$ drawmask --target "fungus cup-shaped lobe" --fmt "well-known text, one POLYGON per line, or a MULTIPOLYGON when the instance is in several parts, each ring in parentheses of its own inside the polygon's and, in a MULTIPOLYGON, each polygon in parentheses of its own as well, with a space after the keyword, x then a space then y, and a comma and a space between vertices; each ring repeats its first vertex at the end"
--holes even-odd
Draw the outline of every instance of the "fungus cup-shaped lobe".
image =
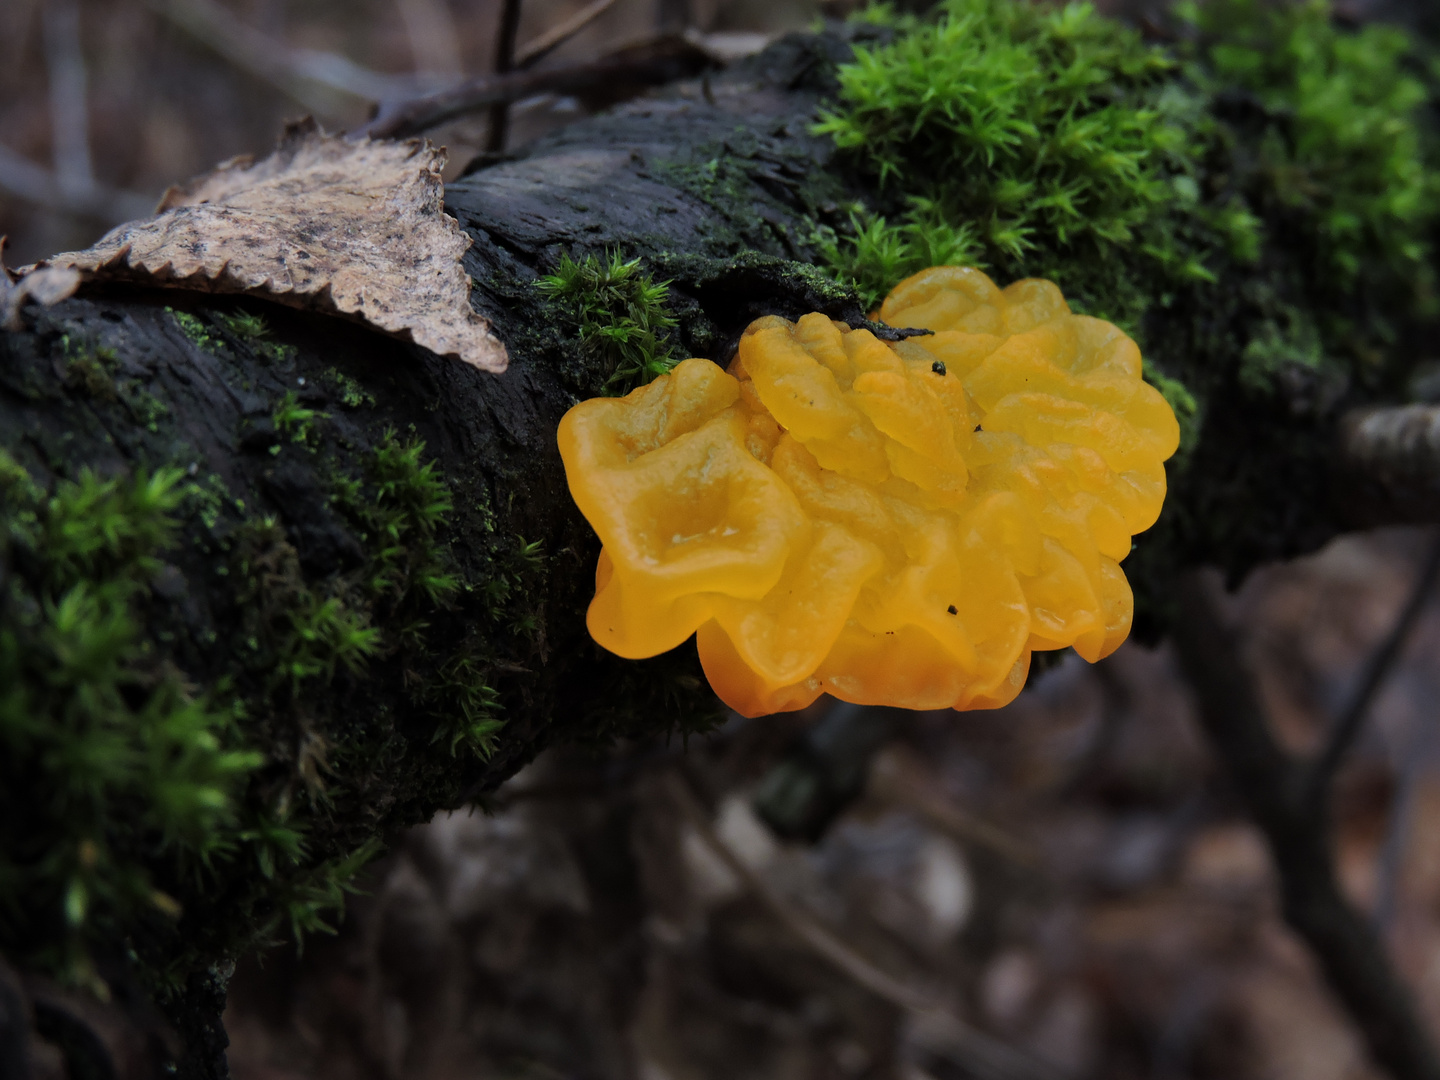
POLYGON ((1134 534, 1155 523, 1165 494, 1164 462, 1178 447, 1178 424, 1161 395, 1143 382, 1135 343, 1109 323, 1072 314, 1053 283, 1029 279, 1000 290, 980 271, 941 266, 903 281, 883 303, 879 316, 890 325, 934 330, 934 334, 891 344, 815 313, 794 322, 766 316, 747 328, 728 373, 705 360, 689 360, 625 398, 582 402, 563 419, 558 437, 572 493, 604 544, 588 624, 597 642, 625 657, 654 656, 696 633, 702 664, 715 691, 746 716, 802 708, 824 691, 848 701, 916 708, 1003 706, 1023 687, 1032 650, 1071 647, 1091 662, 1113 651, 1128 634, 1133 600, 1121 566, 1134 534))

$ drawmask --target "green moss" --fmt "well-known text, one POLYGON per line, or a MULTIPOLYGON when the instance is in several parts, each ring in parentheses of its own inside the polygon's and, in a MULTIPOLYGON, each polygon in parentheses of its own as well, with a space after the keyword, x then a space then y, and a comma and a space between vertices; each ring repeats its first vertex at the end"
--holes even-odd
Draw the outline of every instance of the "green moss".
POLYGON ((277 898, 277 910, 267 930, 269 937, 279 925, 286 925, 294 942, 302 949, 305 936, 318 933, 332 935, 337 931, 330 919, 343 913, 346 894, 358 892, 352 883, 361 870, 385 849, 379 838, 371 838, 352 852, 328 861, 286 882, 277 898))
POLYGON ((241 608, 246 612, 244 634, 252 654, 250 666, 273 688, 288 687, 290 701, 295 702, 314 685, 326 686, 341 669, 358 676, 381 645, 380 631, 373 626, 369 609, 362 598, 354 595, 353 584, 338 576, 314 586, 304 579, 297 553, 276 518, 248 522, 236 532, 236 570, 241 608))
POLYGON ((1002 277, 1020 276, 1022 268, 1044 267, 1059 279, 1083 261, 1090 277, 1104 265, 1110 276, 1162 273, 1169 278, 1204 278, 1208 272, 1166 222, 1175 193, 1169 179, 1189 135, 1156 92, 1178 64, 1118 23, 1098 17, 1086 4, 1049 8, 1008 0, 948 0, 933 23, 900 20, 901 36, 889 45, 857 48, 855 62, 840 68, 840 106, 822 113, 817 128, 857 161, 896 207, 888 216, 862 208, 852 216, 853 234, 833 239, 823 247, 836 269, 855 278, 866 296, 877 299, 901 277, 938 261, 989 267, 1002 277))
POLYGON ((1182 382, 1163 373, 1147 358, 1143 363, 1144 379, 1158 389, 1176 416, 1180 429, 1180 442, 1176 456, 1171 465, 1171 469, 1183 469, 1198 439, 1202 419, 1200 405, 1194 395, 1182 382))
POLYGON ((1013 0, 946 0, 929 20, 876 15, 899 31, 892 44, 857 48, 855 62, 841 67, 839 98, 819 122, 876 193, 854 209, 845 231, 816 230, 821 252, 837 275, 853 279, 872 303, 906 274, 936 263, 979 265, 1002 281, 1036 275, 1055 279, 1077 310, 1115 320, 1189 386, 1240 366, 1241 383, 1262 396, 1287 365, 1336 369, 1372 382, 1384 377, 1393 343, 1436 308, 1428 238, 1440 217, 1435 138, 1423 114, 1429 93, 1416 74, 1416 45, 1399 29, 1374 27, 1351 33, 1335 25, 1323 0, 1294 3, 1228 0, 1182 9, 1185 44, 1170 51, 1143 44, 1134 32, 1080 4, 1034 5, 1013 0), (1176 309, 1208 312, 1206 338, 1180 346, 1169 336, 1149 339, 1150 329, 1176 309))
MULTIPOLYGON (((222 477, 215 473, 211 473, 201 482, 191 482, 186 485, 185 492, 195 513, 207 531, 214 531, 227 507, 235 504, 222 477)), ((238 508, 243 514, 243 503, 238 508)))
POLYGON ((159 433, 160 421, 169 415, 169 408, 161 399, 133 382, 122 385, 122 397, 138 425, 153 434, 159 433))
MULTIPOLYGON (((327 418, 326 414, 301 405, 294 391, 287 391, 275 405, 271 418, 275 431, 283 437, 288 437, 291 442, 304 444, 314 449, 315 437, 314 421, 327 418)), ((279 446, 270 448, 272 454, 278 453, 279 446)))
POLYGON ((234 335, 248 342, 254 343, 269 338, 269 328, 263 316, 250 313, 242 310, 231 313, 215 313, 216 320, 234 335))
POLYGON ((68 337, 65 343, 65 384, 68 388, 79 389, 94 401, 112 402, 118 400, 118 392, 115 381, 116 356, 113 350, 102 348, 76 354, 70 350, 68 337))
POLYGON ((267 320, 262 316, 241 310, 229 313, 211 312, 212 317, 235 337, 244 343, 258 356, 271 362, 286 363, 293 361, 297 351, 295 347, 273 341, 267 320))
POLYGON ((204 351, 211 351, 218 342, 211 334, 203 321, 192 313, 176 310, 168 306, 164 309, 172 318, 185 337, 196 347, 204 351))
POLYGON ((582 347, 602 359, 607 375, 602 392, 620 395, 668 371, 677 361, 671 336, 677 322, 667 308, 668 282, 656 283, 641 270, 639 258, 626 261, 615 251, 602 260, 591 254, 577 262, 564 253, 554 274, 540 277, 537 286, 575 333, 582 347))
POLYGON ((345 407, 352 410, 363 407, 374 408, 376 404, 374 396, 362 388, 358 382, 341 372, 337 368, 331 367, 325 371, 325 377, 333 385, 345 407))
POLYGON ((424 442, 416 438, 401 439, 393 428, 387 428, 367 461, 364 477, 338 477, 331 500, 359 529, 359 539, 369 552, 363 586, 372 599, 387 597, 402 602, 414 593, 432 605, 445 603, 458 589, 458 579, 447 570, 445 555, 436 538, 454 507, 449 487, 436 472, 434 462, 423 462, 424 442))
POLYGON ((1243 345, 1242 382, 1253 388, 1268 388, 1282 369, 1296 363, 1316 369, 1331 363, 1369 384, 1408 365, 1410 358, 1396 357, 1394 346, 1410 324, 1439 314, 1431 238, 1440 219, 1440 152, 1427 108, 1434 95, 1418 74, 1425 70, 1417 43, 1399 28, 1371 24, 1355 32, 1337 26, 1324 0, 1277 5, 1245 0, 1217 0, 1202 7, 1181 5, 1190 43, 1184 50, 1187 77, 1214 101, 1213 162, 1206 178, 1217 210, 1250 218, 1255 239, 1239 241, 1265 280, 1250 293, 1261 314, 1243 345), (1250 107, 1226 106, 1242 93, 1250 107))
POLYGON ((169 922, 180 914, 180 903, 156 884, 157 862, 187 877, 228 854, 239 841, 236 797, 261 757, 239 744, 240 702, 221 684, 208 696, 196 697, 182 673, 156 661, 153 645, 142 635, 142 605, 163 553, 175 544, 183 485, 176 469, 106 479, 86 470, 47 496, 14 459, 0 450, 0 496, 5 564, 26 570, 9 574, 0 602, 0 896, 0 940, 8 954, 56 971, 75 982, 97 984, 90 950, 149 921, 169 922), (47 793, 43 802, 26 798, 34 790, 47 793))
POLYGON ((169 413, 168 407, 157 397, 146 389, 138 379, 121 377, 117 354, 113 349, 105 346, 81 347, 67 335, 63 335, 60 344, 61 361, 64 369, 64 384, 68 389, 80 391, 98 405, 119 402, 124 405, 137 425, 154 434, 159 432, 160 423, 169 413))
POLYGON ((1351 288, 1367 269, 1387 267, 1397 283, 1413 288, 1433 286, 1424 233, 1440 209, 1440 180, 1430 168, 1435 162, 1422 127, 1422 111, 1430 96, 1426 86, 1405 65, 1416 58, 1416 44, 1400 28, 1372 24, 1352 32, 1337 27, 1324 0, 1278 5, 1251 0, 1210 0, 1202 7, 1187 2, 1180 13, 1201 38, 1191 51, 1193 77, 1214 93, 1241 87, 1257 96, 1266 113, 1253 187, 1244 197, 1260 204, 1275 202, 1295 213, 1337 288, 1351 288))

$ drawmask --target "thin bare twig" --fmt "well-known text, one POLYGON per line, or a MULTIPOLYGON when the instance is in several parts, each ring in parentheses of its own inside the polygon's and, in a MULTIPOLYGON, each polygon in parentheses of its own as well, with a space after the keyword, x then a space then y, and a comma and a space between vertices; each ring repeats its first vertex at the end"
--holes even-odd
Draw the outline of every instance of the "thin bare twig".
POLYGON ((1424 609, 1440 575, 1440 534, 1432 542, 1410 594, 1390 630, 1366 663, 1361 677, 1346 707, 1335 724, 1322 751, 1311 767, 1304 797, 1314 805, 1328 798, 1328 788, 1341 761, 1359 734, 1373 701, 1399 659, 1415 623, 1424 609))
POLYGON ((65 194, 89 191, 95 181, 91 156, 87 72, 81 43, 80 12, 77 0, 51 0, 43 7, 42 16, 49 95, 53 162, 56 176, 65 194))
POLYGON ((523 70, 532 66, 562 44, 572 38, 615 4, 618 0, 594 0, 574 14, 519 48, 515 55, 515 68, 523 70))
POLYGON ((513 71, 503 75, 480 76, 450 88, 418 97, 398 99, 381 106, 376 116, 350 133, 351 137, 398 138, 420 134, 453 117, 501 102, 512 102, 541 93, 581 93, 621 83, 656 85, 696 74, 714 63, 706 52, 683 37, 668 37, 627 47, 591 63, 544 70, 513 71))
POLYGON ((1311 767, 1284 751, 1273 738, 1259 692, 1239 653, 1235 631, 1223 624, 1210 581, 1197 573, 1183 577, 1177 589, 1180 608, 1171 636, 1198 705, 1199 719, 1266 839, 1279 876, 1285 919, 1312 948, 1329 984, 1361 1031, 1372 1057, 1399 1080, 1440 1080, 1440 1062, 1409 992, 1398 977, 1373 929, 1343 896, 1336 877, 1326 802, 1315 804, 1307 795, 1311 767))
POLYGON ((936 794, 924 775, 924 767, 907 751, 892 747, 877 757, 871 766, 869 780, 872 795, 909 809, 943 832, 965 844, 983 847, 1018 865, 1032 869, 1039 867, 1039 859, 1031 846, 1001 827, 968 812, 936 794))
POLYGON ((807 914, 794 907, 757 874, 716 833, 704 808, 681 776, 673 768, 664 774, 665 788, 697 834, 753 896, 804 945, 862 987, 891 1004, 915 1016, 930 1035, 927 1048, 964 1057, 960 1063, 981 1080, 1061 1080, 1062 1072, 964 1023, 936 997, 889 975, 807 914))
MULTIPOLYGON (((522 0, 503 0, 501 16, 496 39, 494 70, 497 75, 505 75, 513 69, 519 25, 522 9, 522 0)), ((507 136, 509 119, 509 101, 500 101, 491 106, 489 117, 489 131, 487 137, 487 149, 491 152, 503 151, 507 136)))

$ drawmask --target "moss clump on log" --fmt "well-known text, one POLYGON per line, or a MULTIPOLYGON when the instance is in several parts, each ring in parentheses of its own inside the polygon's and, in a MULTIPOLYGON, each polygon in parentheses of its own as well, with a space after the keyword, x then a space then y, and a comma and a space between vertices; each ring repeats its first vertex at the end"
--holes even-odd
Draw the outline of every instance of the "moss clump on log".
POLYGON ((413 381, 422 351, 376 339, 356 328, 278 311, 274 331, 236 302, 161 306, 153 297, 115 294, 37 314, 35 330, 0 338, 0 540, 0 950, 16 964, 104 994, 129 988, 164 1005, 187 1045, 183 1075, 221 1074, 214 996, 235 956, 258 945, 329 931, 353 875, 382 848, 384 835, 494 787, 555 733, 585 738, 711 723, 717 710, 684 656, 628 672, 583 639, 583 604, 573 599, 593 583, 593 567, 569 548, 586 544, 557 472, 526 500, 515 497, 545 462, 524 442, 499 448, 480 377, 429 357, 440 382, 413 381), (433 411, 447 393, 473 405, 437 427, 433 411), (491 456, 468 467, 453 443, 460 437, 491 456), (450 446, 444 470, 426 435, 450 446), (476 384, 442 391, 447 377, 476 384))
POLYGON ((824 253, 838 272, 853 276, 868 299, 882 294, 901 277, 937 262, 977 265, 1006 280, 1037 275, 1054 280, 1088 312, 1120 323, 1169 366, 1219 366, 1234 353, 1246 385, 1265 393, 1289 360, 1347 373, 1373 384, 1396 372, 1387 348, 1399 332, 1437 314, 1430 236, 1440 218, 1440 147, 1424 110, 1432 93, 1419 76, 1420 46, 1394 27, 1339 30, 1324 4, 1221 0, 1180 8, 1178 46, 1144 44, 1137 32, 1076 3, 1054 7, 1009 0, 948 0, 927 20, 870 12, 897 35, 887 44, 865 48, 839 70, 839 99, 818 124, 874 186, 874 196, 851 214, 849 231, 825 235, 824 253), (1181 358, 1146 319, 1178 304, 1223 309, 1235 336, 1206 343, 1211 355, 1181 358))

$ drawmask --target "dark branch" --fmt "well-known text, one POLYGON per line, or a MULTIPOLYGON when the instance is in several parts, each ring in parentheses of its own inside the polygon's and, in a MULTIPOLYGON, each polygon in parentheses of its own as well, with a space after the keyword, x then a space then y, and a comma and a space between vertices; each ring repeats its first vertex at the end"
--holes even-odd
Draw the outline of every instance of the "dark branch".
POLYGON ((573 37, 612 7, 618 0, 592 0, 592 2, 575 14, 533 39, 517 51, 514 66, 523 70, 532 67, 557 48, 573 37))
POLYGON ((1387 635, 1369 659, 1350 701, 1333 728, 1323 750, 1310 768, 1303 797, 1313 805, 1322 804, 1327 796, 1329 786, 1343 758, 1360 732, 1371 705, 1398 660, 1418 618, 1424 609, 1440 572, 1440 535, 1433 541, 1410 595, 1387 635))
POLYGON ((1193 689, 1201 722, 1267 841, 1280 878, 1285 919, 1312 948, 1331 987, 1359 1027, 1373 1058, 1399 1080, 1440 1080, 1440 1062, 1410 998, 1367 921, 1347 901, 1338 887, 1331 848, 1329 820, 1323 802, 1317 811, 1306 797, 1307 768, 1274 741, 1258 691, 1240 656, 1234 631, 1222 623, 1209 581, 1192 572, 1179 585, 1180 613, 1172 633, 1183 669, 1193 689))
POLYGON ((623 49, 592 63, 539 71, 527 70, 478 77, 443 91, 382 106, 375 117, 352 133, 356 137, 397 138, 420 134, 453 117, 503 102, 508 103, 541 93, 579 94, 620 83, 648 87, 695 75, 714 63, 704 50, 680 37, 668 37, 623 49))
MULTIPOLYGON (((497 34, 494 70, 497 75, 507 75, 514 67, 515 51, 523 0, 503 0, 500 22, 497 34)), ((509 116, 509 101, 499 101, 491 106, 487 139, 487 149, 493 153, 503 151, 506 139, 509 116)))

